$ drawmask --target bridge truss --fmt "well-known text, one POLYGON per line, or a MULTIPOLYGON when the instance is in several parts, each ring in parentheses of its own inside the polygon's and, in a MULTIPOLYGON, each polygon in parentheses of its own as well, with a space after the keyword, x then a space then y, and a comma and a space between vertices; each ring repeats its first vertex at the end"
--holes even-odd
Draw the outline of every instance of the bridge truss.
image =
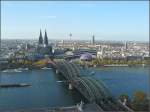
POLYGON ((104 111, 129 111, 125 106, 120 103, 117 99, 113 98, 110 92, 101 80, 96 80, 95 78, 87 76, 82 76, 81 71, 79 66, 74 63, 65 61, 59 61, 61 62, 56 62, 55 66, 55 70, 56 68, 68 81, 70 83, 90 102, 98 104, 104 111))

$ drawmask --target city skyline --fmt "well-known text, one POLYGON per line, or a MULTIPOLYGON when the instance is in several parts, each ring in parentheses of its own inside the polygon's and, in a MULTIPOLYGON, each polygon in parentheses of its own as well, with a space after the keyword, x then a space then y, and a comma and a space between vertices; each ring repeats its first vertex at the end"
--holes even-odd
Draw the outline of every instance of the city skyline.
POLYGON ((94 34, 96 40, 115 40, 119 41, 123 40, 136 41, 149 41, 149 18, 148 1, 140 2, 142 1, 127 2, 123 1, 119 2, 115 1, 103 2, 102 1, 96 2, 53 2, 43 1, 45 2, 37 1, 31 2, 27 1, 19 2, 2 1, 1 4, 1 19, 2 39, 37 39, 41 28, 43 33, 46 28, 49 39, 70 39, 69 34, 72 33, 71 39, 75 40, 90 40, 94 34))

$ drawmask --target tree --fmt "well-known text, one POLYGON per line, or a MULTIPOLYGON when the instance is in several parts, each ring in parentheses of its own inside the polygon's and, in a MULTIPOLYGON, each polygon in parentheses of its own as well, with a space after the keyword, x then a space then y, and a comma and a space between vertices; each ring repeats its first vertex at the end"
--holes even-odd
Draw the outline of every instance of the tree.
POLYGON ((95 65, 97 65, 99 63, 98 59, 94 59, 96 60, 92 60, 92 64, 95 65))
POLYGON ((132 103, 131 104, 132 109, 136 111, 148 111, 148 100, 146 94, 141 91, 136 91, 138 92, 135 92, 132 103))

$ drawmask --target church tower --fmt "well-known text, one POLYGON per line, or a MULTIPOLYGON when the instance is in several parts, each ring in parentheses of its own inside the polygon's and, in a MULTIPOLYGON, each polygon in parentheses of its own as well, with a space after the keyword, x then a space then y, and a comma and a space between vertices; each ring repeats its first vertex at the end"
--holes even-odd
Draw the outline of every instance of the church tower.
POLYGON ((46 30, 45 30, 44 43, 45 46, 48 46, 48 39, 46 30))
POLYGON ((40 30, 39 43, 37 44, 42 45, 43 43, 43 39, 41 30, 40 30))

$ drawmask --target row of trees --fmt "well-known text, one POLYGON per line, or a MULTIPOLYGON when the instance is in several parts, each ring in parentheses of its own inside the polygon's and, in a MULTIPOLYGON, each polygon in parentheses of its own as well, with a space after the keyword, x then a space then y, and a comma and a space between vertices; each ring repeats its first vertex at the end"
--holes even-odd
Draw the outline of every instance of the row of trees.
POLYGON ((150 104, 148 97, 145 93, 141 91, 139 91, 135 92, 135 93, 132 100, 131 100, 127 94, 124 94, 120 95, 119 99, 123 102, 124 102, 125 98, 127 102, 126 103, 127 106, 136 111, 148 111, 149 109, 149 102, 150 104))
POLYGON ((13 66, 16 67, 30 67, 28 68, 32 67, 30 68, 35 67, 43 67, 47 65, 48 64, 46 59, 39 60, 37 61, 33 61, 25 59, 21 60, 22 61, 18 61, 15 59, 9 59, 8 62, 8 66, 13 68, 13 66))
POLYGON ((92 62, 92 65, 97 65, 110 64, 124 64, 133 65, 144 64, 148 64, 148 61, 142 60, 144 61, 131 61, 121 60, 117 60, 105 59, 101 59, 95 58, 97 59, 92 60, 91 64, 92 62))

